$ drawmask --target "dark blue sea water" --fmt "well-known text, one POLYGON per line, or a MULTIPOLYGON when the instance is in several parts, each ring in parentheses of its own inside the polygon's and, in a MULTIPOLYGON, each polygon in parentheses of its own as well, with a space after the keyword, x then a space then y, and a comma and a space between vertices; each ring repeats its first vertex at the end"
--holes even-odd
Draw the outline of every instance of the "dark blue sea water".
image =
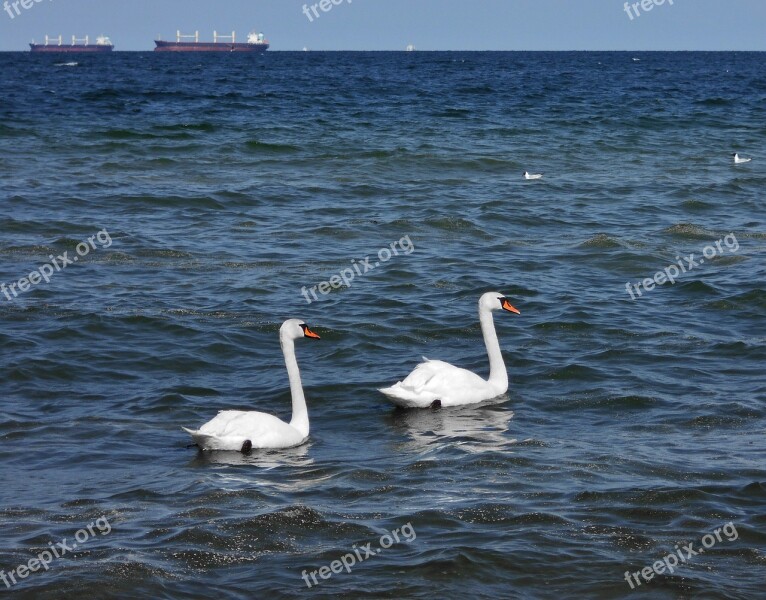
POLYGON ((0 54, 0 282, 18 292, 0 296, 0 570, 17 578, 0 592, 15 598, 766 598, 766 373, 766 55, 737 53, 420 53, 416 52, 174 56, 126 52, 103 57, 0 54), (480 295, 493 289, 507 294, 522 315, 497 314, 495 320, 511 382, 508 395, 482 407, 396 412, 375 389, 403 378, 425 354, 488 374, 475 305, 480 295), (259 409, 290 419, 290 397, 277 333, 283 319, 304 318, 323 338, 297 347, 313 430, 308 444, 288 451, 199 454, 180 426, 198 427, 222 409, 259 409), (301 293, 369 256, 377 268, 309 304, 301 293), (357 551, 356 565, 312 584, 309 574, 357 551), (680 263, 690 270, 659 287, 647 279, 680 263), (28 562, 63 542, 72 548, 45 566, 28 562), (415 249, 380 262, 378 252, 403 239, 415 249), (50 269, 49 283, 19 281, 50 269), (545 174, 541 181, 524 181, 523 171, 545 174), (735 166, 733 151, 755 160, 735 166))

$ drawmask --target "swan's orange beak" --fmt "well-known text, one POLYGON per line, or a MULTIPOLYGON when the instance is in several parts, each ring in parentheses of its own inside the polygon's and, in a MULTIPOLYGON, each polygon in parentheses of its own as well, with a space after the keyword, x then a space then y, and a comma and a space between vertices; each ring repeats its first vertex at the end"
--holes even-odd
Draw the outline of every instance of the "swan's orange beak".
POLYGON ((304 336, 308 338, 317 339, 321 339, 319 335, 316 333, 310 330, 311 329, 305 324, 301 326, 304 332, 304 336))
POLYGON ((521 314, 520 311, 510 304, 510 303, 506 298, 502 298, 501 305, 502 309, 516 314, 521 314))

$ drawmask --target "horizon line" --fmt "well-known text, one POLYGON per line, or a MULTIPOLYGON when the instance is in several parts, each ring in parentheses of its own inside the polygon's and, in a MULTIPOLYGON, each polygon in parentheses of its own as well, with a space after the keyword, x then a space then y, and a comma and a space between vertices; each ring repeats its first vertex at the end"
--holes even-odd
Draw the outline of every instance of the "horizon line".
MULTIPOLYGON (((391 49, 315 49, 295 49, 270 49, 259 54, 286 52, 313 53, 324 52, 394 52, 409 53, 460 52, 555 52, 567 53, 578 52, 623 52, 627 53, 694 52, 722 53, 737 52, 766 52, 766 49, 641 49, 520 49, 416 49, 411 51, 407 50, 391 49)), ((112 52, 154 52, 154 49, 128 49, 119 50, 115 48, 112 52)), ((29 49, 20 50, 16 49, 10 50, 0 50, 3 53, 30 53, 29 49)))

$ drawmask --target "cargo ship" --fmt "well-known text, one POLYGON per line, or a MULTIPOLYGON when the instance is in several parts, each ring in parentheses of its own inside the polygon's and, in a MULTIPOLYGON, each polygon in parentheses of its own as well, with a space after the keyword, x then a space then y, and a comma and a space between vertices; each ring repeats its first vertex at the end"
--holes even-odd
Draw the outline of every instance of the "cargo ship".
POLYGON ((88 36, 79 39, 72 35, 72 44, 64 43, 63 36, 60 35, 56 38, 52 38, 46 35, 44 44, 37 44, 33 41, 30 45, 31 52, 58 53, 80 53, 84 52, 93 53, 113 52, 114 46, 109 38, 105 36, 97 36, 95 44, 91 44, 88 36))
POLYGON ((215 31, 213 35, 213 42, 199 42, 199 30, 193 35, 182 35, 180 31, 177 31, 176 41, 155 40, 155 52, 251 52, 262 53, 269 49, 269 44, 262 33, 251 32, 248 36, 246 42, 236 42, 236 33, 232 31, 231 35, 220 35, 215 31))

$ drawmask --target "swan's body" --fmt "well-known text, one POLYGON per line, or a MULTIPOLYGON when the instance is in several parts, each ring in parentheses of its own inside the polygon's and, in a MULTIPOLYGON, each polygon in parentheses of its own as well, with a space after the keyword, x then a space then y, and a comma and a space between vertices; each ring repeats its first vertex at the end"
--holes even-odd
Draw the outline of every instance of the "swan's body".
POLYGON ((394 404, 407 408, 424 408, 432 406, 448 407, 479 403, 504 394, 508 388, 508 378, 493 321, 492 312, 501 309, 520 314, 501 293, 492 292, 483 295, 479 301, 479 314, 482 331, 490 362, 490 377, 486 380, 472 372, 442 361, 426 359, 414 369, 407 378, 390 387, 379 390, 394 404))
POLYGON ((734 160, 735 164, 742 164, 751 162, 752 158, 743 158, 738 155, 738 153, 736 153, 732 156, 734 156, 734 160))
POLYGON ((309 437, 309 424, 308 413, 294 349, 294 340, 303 337, 319 339, 318 335, 311 331, 305 323, 296 319, 285 321, 280 330, 280 339, 291 387, 293 416, 289 424, 272 415, 259 412, 224 410, 197 430, 183 429, 189 433, 202 450, 227 450, 244 452, 253 449, 273 449, 288 448, 300 445, 309 437))
POLYGON ((525 180, 538 180, 543 178, 543 174, 529 174, 531 173, 525 171, 524 176, 525 180))

